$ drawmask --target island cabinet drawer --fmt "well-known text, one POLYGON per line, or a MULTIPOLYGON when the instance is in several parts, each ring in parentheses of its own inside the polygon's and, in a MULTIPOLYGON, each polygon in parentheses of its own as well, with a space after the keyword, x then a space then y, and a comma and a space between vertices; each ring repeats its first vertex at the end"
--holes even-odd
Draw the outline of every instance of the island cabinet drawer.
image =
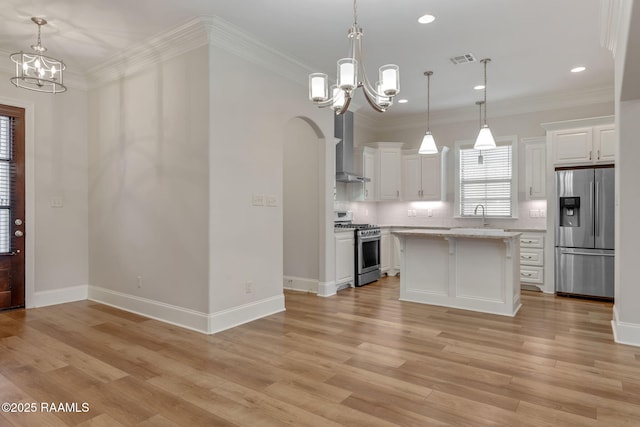
POLYGON ((520 265, 526 265, 543 266, 544 264, 543 259, 543 249, 529 248, 522 248, 520 252, 520 265))
POLYGON ((520 276, 521 282, 534 283, 543 284, 543 274, 544 270, 542 267, 530 266, 520 266, 520 276))
POLYGON ((520 238, 520 248, 544 248, 544 234, 522 234, 520 238))

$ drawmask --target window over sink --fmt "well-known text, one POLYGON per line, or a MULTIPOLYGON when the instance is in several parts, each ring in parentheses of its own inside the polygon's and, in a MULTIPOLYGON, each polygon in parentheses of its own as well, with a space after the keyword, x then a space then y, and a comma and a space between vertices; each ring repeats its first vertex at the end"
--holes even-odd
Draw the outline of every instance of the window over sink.
POLYGON ((474 141, 456 141, 455 165, 455 201, 457 217, 479 217, 506 218, 517 218, 517 158, 517 136, 496 138, 496 148, 488 150, 473 150, 474 141))

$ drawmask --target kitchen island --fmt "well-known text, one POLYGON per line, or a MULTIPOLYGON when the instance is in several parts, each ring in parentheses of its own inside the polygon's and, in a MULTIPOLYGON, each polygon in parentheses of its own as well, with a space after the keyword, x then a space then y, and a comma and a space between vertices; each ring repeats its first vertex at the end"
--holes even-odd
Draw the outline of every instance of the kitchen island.
POLYGON ((514 316, 520 307, 519 237, 521 233, 490 229, 464 229, 436 230, 413 229, 392 232, 399 238, 401 254, 400 300, 437 305, 496 314, 510 316, 514 316))

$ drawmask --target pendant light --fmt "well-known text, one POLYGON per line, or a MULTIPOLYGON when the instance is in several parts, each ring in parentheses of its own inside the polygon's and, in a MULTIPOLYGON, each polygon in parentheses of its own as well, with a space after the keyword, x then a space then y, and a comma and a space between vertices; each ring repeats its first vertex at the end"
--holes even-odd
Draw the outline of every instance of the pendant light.
POLYGON ((474 145, 474 149, 479 150, 483 150, 495 148, 496 144, 490 129, 487 124, 486 117, 486 102, 487 80, 486 73, 487 63, 491 61, 490 57, 481 60, 484 66, 484 99, 483 103, 484 107, 484 120, 483 124, 480 129, 479 133, 474 145))
POLYGON ((422 140, 419 150, 419 154, 437 154, 438 150, 434 138, 431 133, 429 128, 430 112, 430 79, 433 74, 433 71, 427 71, 423 73, 427 78, 427 130, 422 140))
POLYGON ((38 31, 37 44, 31 46, 33 53, 20 52, 10 55, 10 59, 16 64, 15 71, 15 76, 10 79, 11 83, 16 86, 22 88, 40 92, 53 93, 61 93, 67 90, 63 82, 63 73, 66 67, 64 63, 60 60, 44 55, 47 50, 41 43, 41 27, 48 23, 45 19, 37 17, 30 18, 38 27, 38 31))

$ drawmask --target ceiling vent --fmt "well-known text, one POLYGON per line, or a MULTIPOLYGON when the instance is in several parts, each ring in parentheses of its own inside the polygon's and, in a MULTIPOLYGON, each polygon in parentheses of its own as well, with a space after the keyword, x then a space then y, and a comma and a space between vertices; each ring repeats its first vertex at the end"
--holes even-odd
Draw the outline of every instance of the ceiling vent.
POLYGON ((454 65, 468 63, 475 62, 477 61, 473 54, 468 53, 470 54, 466 54, 450 58, 450 60, 454 65))

